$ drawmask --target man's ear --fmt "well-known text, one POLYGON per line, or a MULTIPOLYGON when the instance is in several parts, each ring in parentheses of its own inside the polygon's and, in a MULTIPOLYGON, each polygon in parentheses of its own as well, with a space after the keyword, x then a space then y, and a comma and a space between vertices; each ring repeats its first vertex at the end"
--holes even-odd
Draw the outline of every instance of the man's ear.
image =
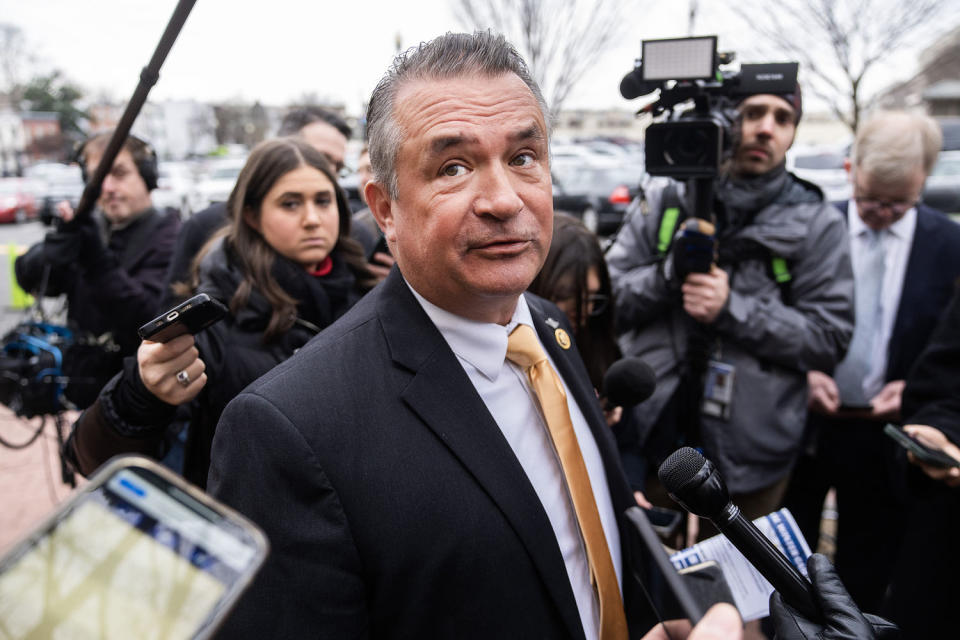
POLYGON ((395 233, 392 202, 385 186, 375 181, 369 181, 364 188, 364 195, 367 203, 378 225, 390 244, 395 240, 395 233))

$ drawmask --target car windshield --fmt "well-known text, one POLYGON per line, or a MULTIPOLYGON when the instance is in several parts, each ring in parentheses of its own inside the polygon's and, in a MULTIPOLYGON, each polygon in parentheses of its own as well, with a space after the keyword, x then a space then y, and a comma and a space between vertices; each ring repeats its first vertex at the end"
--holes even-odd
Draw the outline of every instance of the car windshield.
POLYGON ((844 165, 844 157, 842 154, 825 152, 814 154, 796 156, 794 160, 794 165, 796 169, 816 170, 834 170, 843 169, 844 165))
POLYGON ((956 176, 960 175, 960 157, 948 158, 941 158, 931 172, 931 176, 956 176))
POLYGON ((240 173, 241 167, 238 166, 234 167, 222 167, 214 170, 211 175, 211 178, 217 180, 229 180, 236 179, 240 173))
POLYGON ((617 187, 621 185, 633 187, 639 184, 639 178, 636 173, 625 169, 604 169, 573 167, 556 167, 554 171, 555 182, 564 193, 586 193, 608 195, 617 187))

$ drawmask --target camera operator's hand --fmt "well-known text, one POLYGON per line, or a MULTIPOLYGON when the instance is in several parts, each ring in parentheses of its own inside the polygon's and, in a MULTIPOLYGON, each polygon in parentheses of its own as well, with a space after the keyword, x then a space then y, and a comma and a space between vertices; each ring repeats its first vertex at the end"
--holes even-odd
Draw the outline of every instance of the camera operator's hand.
POLYGON ((701 323, 708 324, 713 323, 726 304, 729 296, 729 282, 727 273, 715 265, 711 265, 710 273, 691 273, 687 276, 681 289, 683 296, 683 308, 693 318, 701 323))
POLYGON ((784 602, 780 594, 775 592, 771 595, 770 608, 777 640, 882 640, 900 638, 900 632, 897 626, 879 617, 861 613, 840 580, 829 560, 821 554, 815 553, 807 560, 807 567, 817 603, 824 616, 823 622, 809 620, 784 602))
POLYGON ((190 401, 202 390, 207 380, 204 363, 199 356, 192 334, 184 334, 165 343, 153 342, 145 339, 138 349, 137 358, 140 377, 147 390, 161 401, 171 405, 178 405, 190 401))

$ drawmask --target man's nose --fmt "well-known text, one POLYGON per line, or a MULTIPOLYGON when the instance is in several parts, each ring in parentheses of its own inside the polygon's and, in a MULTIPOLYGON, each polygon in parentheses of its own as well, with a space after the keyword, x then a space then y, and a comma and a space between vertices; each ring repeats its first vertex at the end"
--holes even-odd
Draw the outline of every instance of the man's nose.
POLYGON ((773 114, 767 114, 760 119, 758 129, 758 135, 762 135, 768 137, 772 137, 776 122, 773 114))
POLYGON ((482 176, 477 185, 479 191, 475 201, 475 210, 478 215, 489 215, 499 218, 507 218, 517 214, 523 206, 523 202, 518 193, 508 169, 498 164, 482 172, 482 176))

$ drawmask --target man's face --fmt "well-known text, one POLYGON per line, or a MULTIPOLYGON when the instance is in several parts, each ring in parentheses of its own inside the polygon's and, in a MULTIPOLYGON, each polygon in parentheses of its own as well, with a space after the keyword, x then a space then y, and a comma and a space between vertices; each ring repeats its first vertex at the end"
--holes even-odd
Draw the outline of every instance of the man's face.
MULTIPOLYGON (((98 203, 108 221, 114 224, 121 224, 130 220, 132 216, 148 208, 152 204, 147 186, 140 174, 130 152, 126 149, 122 149, 116 158, 111 170, 104 179, 98 203)), ((91 176, 99 164, 102 156, 102 150, 88 152, 85 159, 87 174, 91 176)))
POLYGON ((323 121, 316 121, 300 129, 299 134, 305 142, 327 157, 333 166, 337 175, 343 168, 346 149, 347 139, 342 133, 333 126, 323 121))
POLYGON ((869 228, 878 231, 886 229, 902 218, 906 213, 919 200, 925 179, 925 174, 919 165, 913 172, 909 172, 903 179, 894 181, 876 179, 867 172, 848 169, 851 174, 858 215, 869 228))
POLYGON ((741 116, 741 140, 734 157, 734 172, 739 175, 760 175, 768 172, 782 163, 788 150, 794 140, 796 114, 793 108, 783 99, 767 93, 749 97, 740 104, 739 109, 741 116))
POLYGON ((536 276, 549 251, 553 214, 546 124, 535 97, 514 73, 494 77, 472 76, 450 79, 412 81, 402 86, 396 98, 395 121, 405 135, 396 157, 398 197, 391 200, 384 186, 372 181, 365 193, 401 270, 416 291, 441 308, 473 320, 505 324, 511 317, 518 297, 536 276))

